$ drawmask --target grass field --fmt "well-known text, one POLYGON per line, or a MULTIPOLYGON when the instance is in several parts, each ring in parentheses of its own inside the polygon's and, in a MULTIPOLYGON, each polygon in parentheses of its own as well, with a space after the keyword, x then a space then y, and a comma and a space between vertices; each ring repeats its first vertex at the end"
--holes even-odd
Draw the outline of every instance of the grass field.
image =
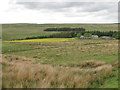
POLYGON ((7 43, 3 44, 3 54, 10 54, 24 56, 32 58, 35 58, 36 60, 41 62, 54 64, 59 63, 71 63, 86 60, 91 60, 104 61, 108 63, 113 63, 111 62, 117 61, 117 57, 118 51, 117 53, 118 47, 118 41, 116 40, 74 40, 76 41, 68 42, 39 42, 25 43, 27 42, 19 43, 7 43), (45 59, 47 60, 44 60, 45 59))
POLYGON ((2 25, 3 29, 3 40, 7 40, 18 39, 23 39, 27 37, 40 36, 46 36, 54 33, 58 33, 56 32, 44 32, 43 30, 47 28, 63 27, 76 28, 80 28, 78 27, 83 28, 85 28, 87 32, 88 31, 117 31, 118 29, 118 25, 116 24, 4 24, 6 25, 2 25))
MULTIPOLYGON (((23 25, 23 30, 22 30, 22 26, 12 25, 8 27, 8 25, 4 25, 3 37, 4 39, 2 49, 3 61, 2 59, 3 71, 3 87, 6 88, 118 88, 118 40, 114 40, 94 39, 75 39, 67 38, 42 39, 32 40, 32 42, 26 41, 27 40, 13 41, 15 42, 7 41, 13 38, 22 38, 23 36, 26 37, 26 35, 30 35, 30 34, 31 33, 24 29, 32 27, 31 32, 32 33, 34 27, 35 28, 44 27, 42 28, 51 27, 69 27, 67 26, 76 27, 80 27, 80 25, 47 25, 28 25, 20 24, 23 25), (20 32, 23 32, 28 34, 24 35, 22 33, 18 34, 21 36, 19 37, 16 34, 15 36, 16 30, 21 30, 20 32), (8 32, 10 29, 11 35, 11 36, 4 37, 8 32), (12 28, 17 28, 15 29, 11 32, 12 28), (12 38, 7 38, 10 37, 12 38)), ((110 24, 112 25, 89 25, 85 27, 87 28, 91 28, 88 30, 93 30, 94 27, 97 31, 98 26, 100 30, 108 30, 109 28, 112 30, 116 30, 117 26, 110 24)), ((42 32, 47 35, 47 33, 50 34, 49 32, 45 32, 41 29, 40 33, 43 33, 42 32)), ((31 34, 32 35, 39 35, 38 31, 36 34, 35 33, 31 34)))

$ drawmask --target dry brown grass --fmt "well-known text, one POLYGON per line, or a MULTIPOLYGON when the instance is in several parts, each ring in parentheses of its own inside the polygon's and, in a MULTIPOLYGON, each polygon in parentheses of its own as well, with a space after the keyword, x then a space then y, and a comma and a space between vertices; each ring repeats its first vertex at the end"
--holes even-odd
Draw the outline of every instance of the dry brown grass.
POLYGON ((89 64, 91 68, 90 69, 86 68, 74 67, 68 67, 66 64, 66 67, 60 66, 55 66, 39 64, 34 62, 34 60, 28 58, 15 56, 7 55, 3 55, 3 86, 1 87, 6 88, 85 88, 96 87, 96 85, 100 85, 103 84, 105 79, 113 76, 112 69, 112 65, 107 65, 103 62, 87 61, 88 62, 79 63, 84 67, 89 64))
POLYGON ((113 67, 117 67, 120 68, 120 62, 118 61, 112 64, 113 67))
MULTIPOLYGON (((61 64, 58 66, 67 67, 76 67, 89 69, 93 68, 93 69, 101 67, 106 66, 106 63, 101 61, 87 60, 86 61, 82 61, 77 63, 67 64, 69 65, 65 64, 61 64)), ((107 64, 107 66, 108 66, 108 65, 107 64)))

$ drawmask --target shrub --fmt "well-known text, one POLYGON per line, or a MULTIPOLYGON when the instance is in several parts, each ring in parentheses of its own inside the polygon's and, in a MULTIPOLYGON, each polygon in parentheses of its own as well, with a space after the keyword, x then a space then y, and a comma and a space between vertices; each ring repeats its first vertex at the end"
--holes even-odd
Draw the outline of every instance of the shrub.
POLYGON ((81 35, 81 33, 78 33, 77 35, 78 39, 81 35))
POLYGON ((84 36, 87 37, 91 37, 93 35, 90 33, 85 33, 84 36))
POLYGON ((119 33, 114 33, 112 36, 113 38, 120 39, 119 33))

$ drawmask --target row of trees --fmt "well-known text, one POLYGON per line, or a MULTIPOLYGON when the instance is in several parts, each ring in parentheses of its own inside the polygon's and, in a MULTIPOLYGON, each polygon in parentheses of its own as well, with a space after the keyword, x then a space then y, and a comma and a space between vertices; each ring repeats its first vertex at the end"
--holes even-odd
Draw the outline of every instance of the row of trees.
MULTIPOLYGON (((75 32, 72 31, 68 32, 63 32, 57 33, 47 36, 42 36, 28 37, 24 39, 37 39, 48 38, 66 38, 79 37, 82 35, 84 35, 86 37, 90 37, 92 35, 98 35, 99 37, 104 36, 108 36, 118 39, 120 39, 120 32, 114 31, 103 32, 97 31, 88 31, 80 32, 82 31, 78 32, 79 31, 75 32)), ((19 40, 23 40, 23 39, 19 39, 19 40)))
POLYGON ((120 35, 119 37, 120 33, 120 32, 114 31, 103 32, 97 31, 86 31, 82 32, 63 32, 55 34, 48 36, 51 38, 66 38, 79 37, 82 35, 87 36, 85 37, 90 37, 92 35, 98 35, 99 37, 103 36, 107 36, 112 37, 118 39, 120 39, 120 35))
POLYGON ((114 31, 109 31, 105 32, 97 31, 85 31, 85 29, 83 28, 48 28, 43 31, 64 31, 64 32, 59 33, 51 35, 48 37, 55 38, 64 38, 77 37, 81 35, 84 35, 85 33, 93 35, 98 35, 99 37, 104 36, 109 36, 114 38, 119 39, 119 35, 117 34, 120 32, 114 31), (67 32, 65 31, 69 31, 70 32, 67 32))
POLYGON ((71 38, 76 36, 74 32, 62 32, 60 33, 55 34, 48 36, 51 38, 71 38))
POLYGON ((84 32, 86 30, 83 28, 48 28, 43 31, 77 31, 84 32))
POLYGON ((87 33, 91 33, 93 35, 98 35, 99 37, 102 36, 108 36, 112 37, 113 35, 114 34, 119 32, 115 31, 109 31, 105 32, 97 31, 87 31, 81 34, 87 33))

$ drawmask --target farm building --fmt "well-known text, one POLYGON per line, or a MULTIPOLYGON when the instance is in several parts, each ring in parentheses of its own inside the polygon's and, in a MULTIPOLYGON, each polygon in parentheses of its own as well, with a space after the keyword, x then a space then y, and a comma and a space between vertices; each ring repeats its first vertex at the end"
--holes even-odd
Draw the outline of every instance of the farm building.
POLYGON ((99 38, 103 39, 112 39, 112 37, 106 36, 103 36, 99 38))
POLYGON ((100 37, 97 35, 92 35, 93 40, 94 39, 98 39, 100 37))
POLYGON ((98 35, 93 35, 90 37, 86 37, 82 35, 82 36, 79 37, 82 39, 98 39, 99 38, 98 35))
POLYGON ((82 36, 80 36, 81 39, 85 39, 84 38, 83 34, 82 36))

